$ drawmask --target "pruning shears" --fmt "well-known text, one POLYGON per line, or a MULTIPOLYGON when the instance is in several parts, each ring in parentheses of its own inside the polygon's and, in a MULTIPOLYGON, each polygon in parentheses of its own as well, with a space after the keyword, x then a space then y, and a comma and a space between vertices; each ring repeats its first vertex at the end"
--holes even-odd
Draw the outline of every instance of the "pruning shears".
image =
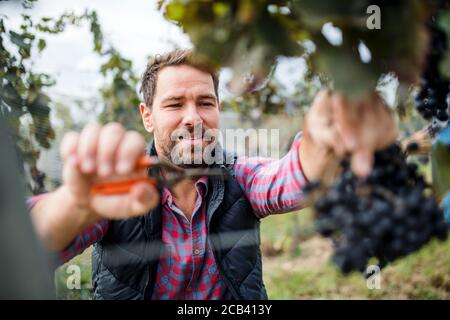
POLYGON ((143 155, 136 163, 135 170, 138 170, 147 168, 151 170, 150 172, 156 172, 157 169, 163 169, 163 172, 159 174, 153 174, 121 180, 100 182, 95 184, 91 187, 91 193, 106 195, 120 194, 129 192, 133 185, 142 182, 150 184, 161 190, 162 187, 170 188, 185 179, 194 179, 206 176, 219 176, 226 178, 227 176, 224 170, 213 168, 189 168, 185 169, 177 166, 168 161, 160 159, 156 156, 143 155))

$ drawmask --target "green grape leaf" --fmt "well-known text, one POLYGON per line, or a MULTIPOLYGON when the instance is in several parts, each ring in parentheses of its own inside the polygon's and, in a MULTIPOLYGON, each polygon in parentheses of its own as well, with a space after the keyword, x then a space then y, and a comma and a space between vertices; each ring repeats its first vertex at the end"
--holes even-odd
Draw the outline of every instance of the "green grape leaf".
POLYGON ((376 2, 380 12, 380 29, 368 28, 368 22, 371 17, 369 7, 373 4, 368 0, 333 1, 329 0, 317 1, 313 0, 273 1, 266 0, 256 1, 243 0, 213 1, 174 0, 166 2, 164 15, 168 20, 176 22, 190 37, 194 45, 199 60, 209 64, 214 67, 230 67, 237 73, 251 73, 260 81, 262 73, 269 71, 268 63, 274 63, 279 56, 301 56, 304 52, 299 42, 309 39, 316 45, 317 49, 310 57, 314 71, 327 75, 334 82, 335 87, 347 94, 354 95, 374 90, 378 79, 382 74, 394 72, 401 83, 415 83, 420 75, 427 47, 427 35, 424 23, 429 15, 429 7, 424 1, 416 0, 407 1, 397 0, 376 2), (342 31, 343 43, 334 47, 325 41, 322 30, 325 23, 331 23, 342 31), (362 42, 370 53, 370 61, 363 62, 357 49, 362 42))

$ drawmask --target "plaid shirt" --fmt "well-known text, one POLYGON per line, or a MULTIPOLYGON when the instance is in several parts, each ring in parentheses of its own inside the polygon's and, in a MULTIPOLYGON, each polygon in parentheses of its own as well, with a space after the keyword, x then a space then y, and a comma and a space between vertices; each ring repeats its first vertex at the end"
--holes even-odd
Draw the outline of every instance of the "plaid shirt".
MULTIPOLYGON (((194 210, 190 221, 176 205, 173 200, 171 192, 166 188, 162 192, 161 201, 163 210, 162 223, 163 232, 162 237, 164 248, 161 252, 152 299, 226 299, 231 297, 220 275, 210 246, 207 240, 208 234, 207 230, 205 201, 208 189, 206 176, 196 180, 195 186, 197 193, 197 197, 194 210)), ((238 157, 234 167, 234 176, 252 205, 255 215, 260 218, 270 215, 292 211, 301 208, 303 196, 301 189, 306 180, 299 159, 299 150, 301 139, 301 132, 295 138, 290 150, 281 160, 259 157, 238 157)), ((67 261, 101 239, 106 234, 108 227, 108 220, 103 220, 86 229, 83 233, 76 237, 68 247, 59 254, 62 261, 67 261)), ((32 198, 33 204, 39 198, 32 198)))

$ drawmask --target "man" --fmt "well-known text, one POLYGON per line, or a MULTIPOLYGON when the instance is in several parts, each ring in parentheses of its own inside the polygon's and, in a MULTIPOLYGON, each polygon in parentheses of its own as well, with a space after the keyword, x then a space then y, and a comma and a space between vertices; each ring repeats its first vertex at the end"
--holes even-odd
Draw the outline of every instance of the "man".
MULTIPOLYGON (((268 215, 297 210, 302 206, 302 187, 306 181, 320 178, 346 153, 351 154, 353 171, 362 176, 367 175, 370 169, 374 150, 380 149, 391 143, 396 137, 396 127, 392 115, 376 95, 358 104, 326 91, 320 91, 305 121, 303 133, 297 135, 288 154, 281 159, 235 157, 231 163, 209 165, 232 174, 232 180, 215 177, 185 180, 170 189, 164 188, 160 194, 155 188, 145 183, 135 184, 128 194, 104 196, 89 193, 93 182, 113 176, 128 177, 138 174, 134 168, 145 147, 145 141, 138 133, 125 131, 121 125, 113 123, 102 126, 95 124, 87 125, 82 132, 66 134, 61 145, 61 154, 64 161, 63 186, 37 200, 32 211, 35 228, 49 249, 61 252, 62 260, 67 260, 96 242, 93 257, 93 276, 94 298, 103 299, 266 299, 267 295, 263 284, 259 232, 260 219, 268 215)), ((141 89, 145 100, 139 107, 145 129, 154 134, 154 143, 149 153, 162 159, 174 162, 174 154, 184 158, 189 157, 194 147, 207 148, 212 142, 204 136, 206 130, 219 128, 218 77, 192 61, 190 51, 178 50, 158 57, 149 64, 144 74, 141 89), (180 137, 173 133, 181 129, 190 134, 180 137), (193 132, 200 125, 202 136, 194 136, 193 132)))

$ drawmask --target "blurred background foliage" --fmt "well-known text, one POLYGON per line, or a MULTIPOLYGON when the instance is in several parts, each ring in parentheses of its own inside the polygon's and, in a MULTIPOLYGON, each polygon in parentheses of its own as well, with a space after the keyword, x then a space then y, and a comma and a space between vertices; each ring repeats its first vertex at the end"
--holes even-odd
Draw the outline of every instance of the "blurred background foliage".
MULTIPOLYGON (((95 11, 86 10, 84 14, 78 15, 72 12, 66 12, 59 17, 44 17, 34 22, 30 15, 22 14, 22 22, 18 30, 8 26, 8 17, 4 14, 0 15, 0 111, 7 119, 12 137, 16 141, 19 151, 19 155, 25 165, 26 174, 33 180, 28 189, 33 193, 44 192, 43 179, 45 175, 37 169, 36 163, 39 158, 41 148, 48 149, 55 138, 54 126, 50 121, 50 111, 53 110, 57 119, 62 123, 62 132, 82 126, 83 122, 75 125, 70 112, 70 107, 60 102, 55 103, 44 89, 55 85, 55 81, 50 74, 35 71, 32 58, 42 53, 46 47, 46 42, 43 35, 56 35, 64 32, 68 25, 80 27, 87 24, 92 35, 92 50, 103 58, 105 62, 99 66, 99 71, 104 77, 106 81, 100 92, 103 106, 103 110, 97 119, 101 122, 118 121, 129 129, 133 128, 139 130, 142 126, 136 126, 140 118, 135 108, 129 108, 140 104, 136 89, 139 78, 133 71, 133 66, 131 61, 125 58, 109 43, 105 39, 95 11)), ((35 1, 22 1, 23 6, 31 10, 35 1)), ((80 105, 84 102, 77 101, 80 105)))

